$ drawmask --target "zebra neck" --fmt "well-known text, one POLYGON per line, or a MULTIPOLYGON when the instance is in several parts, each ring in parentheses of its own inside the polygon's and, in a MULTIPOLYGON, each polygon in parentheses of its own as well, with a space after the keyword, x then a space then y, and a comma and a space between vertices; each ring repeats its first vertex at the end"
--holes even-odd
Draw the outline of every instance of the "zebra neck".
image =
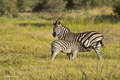
POLYGON ((61 26, 62 30, 66 33, 71 32, 70 29, 62 25, 61 26))
POLYGON ((71 30, 70 32, 69 28, 66 27, 61 25, 61 27, 60 25, 61 29, 60 27, 61 31, 58 35, 58 38, 61 39, 65 39, 67 33, 71 33, 71 30))
POLYGON ((65 39, 67 37, 65 36, 69 34, 67 33, 73 33, 69 31, 70 32, 66 31, 63 31, 61 32, 60 33, 58 36, 59 39, 65 39))
POLYGON ((59 34, 58 37, 60 39, 62 39, 64 34, 59 34))

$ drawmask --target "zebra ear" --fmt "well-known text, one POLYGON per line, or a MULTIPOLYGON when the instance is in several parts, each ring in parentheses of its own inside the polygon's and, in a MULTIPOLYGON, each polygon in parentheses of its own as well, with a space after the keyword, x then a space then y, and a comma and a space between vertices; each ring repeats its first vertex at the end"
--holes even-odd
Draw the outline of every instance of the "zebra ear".
POLYGON ((60 21, 56 20, 57 21, 53 24, 56 24, 60 25, 61 24, 60 21))
POLYGON ((52 20, 52 24, 55 25, 55 24, 52 20))
POLYGON ((60 21, 56 21, 58 22, 56 23, 60 25, 61 24, 60 21))

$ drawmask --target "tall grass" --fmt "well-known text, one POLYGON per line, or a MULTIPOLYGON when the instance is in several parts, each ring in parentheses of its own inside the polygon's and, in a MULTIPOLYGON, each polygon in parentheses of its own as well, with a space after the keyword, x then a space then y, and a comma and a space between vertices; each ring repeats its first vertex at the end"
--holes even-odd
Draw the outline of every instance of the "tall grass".
POLYGON ((120 78, 120 53, 119 55, 120 49, 120 37, 119 39, 120 33, 119 35, 120 28, 119 23, 114 23, 114 24, 109 22, 105 23, 100 22, 96 24, 94 23, 95 17, 96 16, 89 16, 88 13, 86 18, 86 15, 83 17, 77 13, 72 13, 68 16, 65 16, 69 13, 67 13, 60 18, 59 16, 60 15, 51 17, 49 14, 41 15, 44 17, 38 17, 43 13, 37 14, 21 14, 20 17, 16 18, 17 19, 0 18, 1 23, 0 24, 0 79, 2 80, 6 80, 10 79, 15 80, 29 80, 27 79, 34 80, 119 80, 120 78), (67 60, 66 55, 63 53, 58 53, 58 54, 54 60, 55 61, 50 61, 51 51, 51 45, 52 41, 56 40, 58 38, 53 38, 52 35, 52 27, 53 29, 52 21, 57 19, 59 18, 60 19, 62 24, 69 28, 70 28, 71 31, 76 32, 81 32, 93 30, 97 31, 103 34, 104 38, 103 42, 105 45, 105 47, 100 49, 103 56, 103 60, 102 61, 98 61, 97 55, 95 54, 94 50, 85 53, 81 52, 77 54, 77 60, 73 61, 71 61, 67 60))

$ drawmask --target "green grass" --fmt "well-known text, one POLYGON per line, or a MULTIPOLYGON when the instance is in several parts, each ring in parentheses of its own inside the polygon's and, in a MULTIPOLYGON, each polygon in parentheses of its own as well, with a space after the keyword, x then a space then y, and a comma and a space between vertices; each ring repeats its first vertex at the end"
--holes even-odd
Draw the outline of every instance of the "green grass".
POLYGON ((119 35, 120 28, 119 23, 112 24, 108 22, 108 23, 101 23, 94 24, 94 21, 95 17, 83 18, 81 18, 78 14, 79 18, 71 16, 63 16, 63 20, 62 18, 60 19, 62 24, 69 28, 70 28, 71 31, 76 32, 81 32, 93 30, 97 31, 103 34, 104 38, 103 42, 105 45, 105 47, 100 49, 103 56, 103 60, 102 61, 98 61, 97 55, 95 53, 93 49, 91 52, 79 52, 77 55, 77 60, 73 61, 71 61, 67 60, 66 56, 67 55, 63 53, 59 53, 53 61, 50 60, 51 52, 51 45, 52 41, 56 40, 58 38, 53 38, 52 33, 53 24, 52 26, 52 20, 56 20, 58 17, 54 19, 56 17, 45 14, 45 16, 36 18, 36 13, 35 15, 31 14, 26 17, 25 13, 24 15, 22 15, 16 19, 0 18, 1 23, 0 24, 0 80, 9 80, 7 79, 16 80, 87 80, 85 79, 92 80, 119 80, 120 78, 120 33, 119 35), (30 16, 33 15, 33 18, 30 16))

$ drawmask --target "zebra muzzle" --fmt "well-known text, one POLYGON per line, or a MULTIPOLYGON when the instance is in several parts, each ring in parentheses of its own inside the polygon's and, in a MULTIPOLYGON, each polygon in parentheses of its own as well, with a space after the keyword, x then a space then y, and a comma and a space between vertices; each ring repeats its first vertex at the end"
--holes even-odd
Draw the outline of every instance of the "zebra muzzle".
POLYGON ((53 37, 56 37, 56 32, 53 32, 52 36, 53 34, 53 37))

